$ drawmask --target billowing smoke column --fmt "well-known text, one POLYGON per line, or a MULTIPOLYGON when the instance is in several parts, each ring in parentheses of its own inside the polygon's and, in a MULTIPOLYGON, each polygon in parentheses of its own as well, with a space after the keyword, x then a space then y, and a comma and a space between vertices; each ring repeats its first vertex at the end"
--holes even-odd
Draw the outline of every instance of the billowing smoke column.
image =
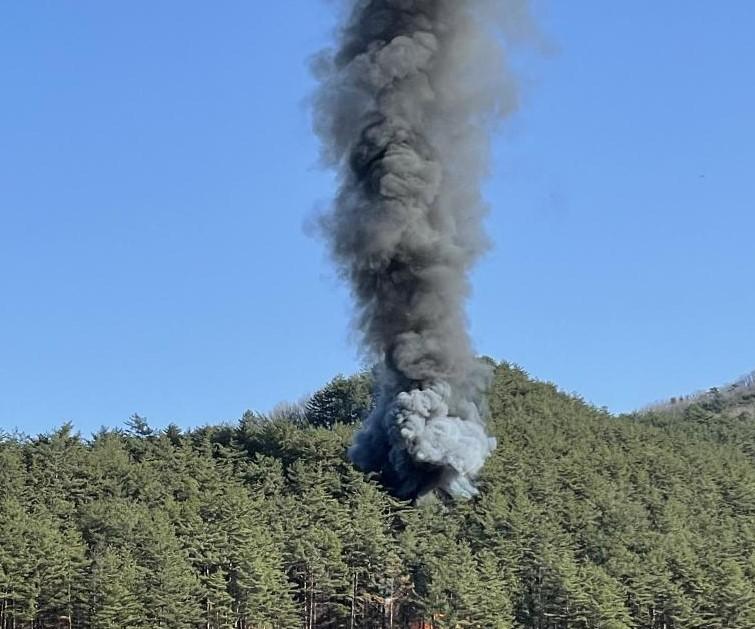
POLYGON ((350 447, 350 458, 363 470, 380 472, 383 482, 401 497, 415 497, 437 488, 459 498, 476 495, 474 480, 497 443, 486 433, 484 399, 490 369, 475 358, 467 331, 464 302, 469 290, 468 270, 487 246, 481 223, 486 210, 479 189, 486 170, 491 126, 514 105, 515 97, 503 59, 496 19, 505 7, 483 0, 354 0, 336 51, 319 59, 320 87, 315 101, 316 124, 327 158, 340 174, 340 189, 332 210, 321 222, 338 266, 350 283, 357 306, 357 323, 368 351, 381 361, 377 376, 377 405, 350 447))

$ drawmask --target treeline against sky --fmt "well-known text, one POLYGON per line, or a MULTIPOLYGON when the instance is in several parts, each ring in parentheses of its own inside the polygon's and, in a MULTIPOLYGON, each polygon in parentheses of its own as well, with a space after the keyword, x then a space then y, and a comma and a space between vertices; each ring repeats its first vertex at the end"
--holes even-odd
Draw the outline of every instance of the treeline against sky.
POLYGON ((85 441, 69 425, 35 438, 0 436, 0 629, 93 628, 237 629, 355 627, 595 629, 746 629, 755 627, 755 470, 753 418, 695 404, 674 416, 658 413, 616 418, 506 365, 498 365, 491 393, 492 431, 500 442, 480 481, 481 496, 467 503, 428 499, 415 506, 394 500, 373 480, 356 471, 344 456, 356 423, 370 404, 369 377, 337 378, 314 396, 306 408, 291 405, 268 417, 248 413, 237 423, 182 432, 174 426, 157 432, 136 416, 125 430, 104 430, 85 441))
POLYGON ((677 414, 683 414, 689 406, 696 405, 718 412, 726 410, 729 415, 737 415, 742 412, 749 412, 755 419, 755 370, 722 387, 713 387, 707 390, 690 394, 675 396, 665 400, 657 402, 648 406, 644 411, 677 414))

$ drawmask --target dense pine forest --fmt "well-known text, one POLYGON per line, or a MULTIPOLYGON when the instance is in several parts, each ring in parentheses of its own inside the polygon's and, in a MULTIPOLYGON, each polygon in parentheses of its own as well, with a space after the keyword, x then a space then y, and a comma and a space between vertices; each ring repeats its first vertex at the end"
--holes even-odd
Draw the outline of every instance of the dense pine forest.
POLYGON ((413 505, 390 498, 375 480, 356 471, 344 457, 353 429, 371 403, 369 377, 336 378, 304 404, 282 407, 267 416, 248 412, 237 423, 183 431, 173 425, 158 431, 135 415, 124 429, 105 429, 85 440, 69 425, 37 438, 0 433, 0 628, 207 628, 446 628, 745 629, 755 627, 755 421, 750 394, 710 395, 680 407, 616 417, 506 364, 497 366, 490 394, 491 426, 500 443, 480 480, 480 496, 468 502, 451 502, 433 496, 413 505))

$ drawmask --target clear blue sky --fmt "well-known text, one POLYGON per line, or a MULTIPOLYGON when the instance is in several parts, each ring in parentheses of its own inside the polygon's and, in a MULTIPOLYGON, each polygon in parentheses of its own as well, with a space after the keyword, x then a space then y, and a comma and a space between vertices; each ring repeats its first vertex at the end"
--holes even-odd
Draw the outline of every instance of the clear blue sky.
MULTIPOLYGON (((41 0, 0 3, 0 426, 38 433, 70 419, 84 434, 139 412, 157 426, 173 421, 185 426, 238 418, 246 408, 262 410, 313 391, 336 373, 355 370, 360 362, 349 328, 349 299, 328 263, 323 247, 302 226, 332 193, 332 177, 316 168, 317 145, 310 128, 306 99, 312 88, 306 59, 325 44, 333 20, 327 4, 313 1, 253 2, 41 0)), ((604 2, 604 0, 538 3, 537 20, 553 45, 551 53, 519 55, 524 103, 495 141, 495 162, 486 192, 493 209, 487 225, 496 246, 476 270, 469 317, 478 351, 523 365, 530 373, 620 412, 656 399, 713 385, 755 368, 755 37, 755 4, 748 0, 604 2)))

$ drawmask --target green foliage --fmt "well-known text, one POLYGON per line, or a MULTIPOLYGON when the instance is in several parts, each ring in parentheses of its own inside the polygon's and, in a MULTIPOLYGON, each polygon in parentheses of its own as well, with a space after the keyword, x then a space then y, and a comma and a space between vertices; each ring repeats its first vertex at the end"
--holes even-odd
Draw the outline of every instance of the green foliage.
POLYGON ((145 610, 139 599, 143 572, 127 549, 117 549, 109 546, 98 550, 93 554, 91 568, 91 580, 89 585, 92 626, 105 629, 148 627, 145 610))
POLYGON ((306 421, 313 426, 330 428, 338 423, 345 424, 354 424, 362 420, 372 407, 372 397, 371 393, 372 381, 368 373, 361 373, 348 378, 339 375, 328 383, 324 388, 316 392, 306 404, 306 421))
POLYGON ((710 395, 679 410, 616 418, 506 365, 498 365, 490 393, 491 427, 500 444, 480 479, 481 495, 473 501, 452 503, 429 496, 416 506, 394 500, 344 459, 355 423, 370 406, 368 377, 336 378, 311 400, 306 422, 294 411, 267 418, 247 413, 236 426, 209 426, 184 433, 174 425, 159 432, 135 415, 126 431, 103 429, 86 442, 69 425, 33 439, 2 433, 0 447, 0 629, 230 628, 242 629, 430 627, 496 629, 755 629, 755 478, 753 422, 741 397, 710 395))

